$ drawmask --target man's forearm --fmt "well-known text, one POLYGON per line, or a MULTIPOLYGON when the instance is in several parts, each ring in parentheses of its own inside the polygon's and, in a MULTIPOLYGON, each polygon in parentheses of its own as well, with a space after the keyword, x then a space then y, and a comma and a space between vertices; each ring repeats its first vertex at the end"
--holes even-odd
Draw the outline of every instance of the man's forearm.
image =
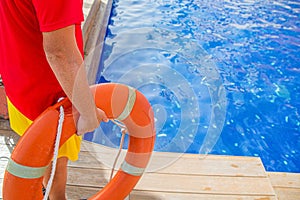
POLYGON ((44 38, 44 48, 46 55, 48 61, 53 71, 64 91, 75 107, 82 116, 87 117, 92 117, 96 118, 94 101, 91 93, 89 89, 88 83, 82 57, 78 48, 76 42, 74 35, 74 27, 69 27, 56 31, 57 32, 45 33, 43 34, 44 38), (94 114, 95 116, 89 116, 94 114))

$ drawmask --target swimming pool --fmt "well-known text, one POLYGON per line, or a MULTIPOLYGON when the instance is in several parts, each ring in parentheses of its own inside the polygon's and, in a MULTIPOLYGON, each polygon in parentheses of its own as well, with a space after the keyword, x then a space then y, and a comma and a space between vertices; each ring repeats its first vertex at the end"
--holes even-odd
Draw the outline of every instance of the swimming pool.
MULTIPOLYGON (((300 172, 300 118, 299 114, 300 82, 300 41, 300 3, 296 1, 226 1, 157 0, 141 1, 123 0, 114 2, 98 74, 97 82, 121 82, 141 90, 149 100, 155 112, 157 135, 155 150, 162 151, 221 154, 227 155, 260 156, 267 171, 300 172)), ((120 134, 114 124, 104 124, 93 134, 85 134, 85 139, 113 147, 119 146, 120 134)))

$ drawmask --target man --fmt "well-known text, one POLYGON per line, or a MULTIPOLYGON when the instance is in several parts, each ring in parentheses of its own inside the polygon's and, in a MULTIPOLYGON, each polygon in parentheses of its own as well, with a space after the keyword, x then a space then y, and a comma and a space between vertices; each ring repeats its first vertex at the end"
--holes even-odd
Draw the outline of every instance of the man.
MULTIPOLYGON (((51 105, 55 104, 60 97, 67 96, 71 101, 73 105, 80 114, 77 124, 77 134, 80 135, 86 132, 94 130, 98 126, 101 121, 108 121, 104 112, 96 107, 86 79, 86 74, 82 56, 83 52, 81 26, 83 20, 82 5, 82 0, 51 0, 47 1, 33 0, 0 0, 0 72, 7 93, 9 114, 11 126, 18 134, 22 135, 35 118, 51 105)), ((60 149, 56 172, 50 195, 50 199, 66 199, 65 193, 67 174, 67 163, 69 159, 73 161, 77 159, 81 140, 79 136, 73 135, 60 149)), ((51 168, 45 174, 43 184, 47 184, 51 168)))

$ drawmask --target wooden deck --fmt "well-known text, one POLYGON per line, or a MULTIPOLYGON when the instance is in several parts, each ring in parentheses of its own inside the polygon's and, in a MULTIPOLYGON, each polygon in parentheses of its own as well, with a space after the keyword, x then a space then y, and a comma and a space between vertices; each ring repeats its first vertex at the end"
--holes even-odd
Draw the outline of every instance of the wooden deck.
MULTIPOLYGON (((198 155, 192 154, 163 153, 155 152, 148 171, 143 176, 128 198, 131 200, 182 200, 188 199, 193 200, 240 200, 244 199, 248 200, 277 200, 297 200, 300 196, 300 174, 292 173, 265 172, 260 158, 254 157, 221 156, 211 155, 202 158, 198 155)), ((68 199, 73 200, 83 198, 87 198, 99 191, 108 182, 112 166, 117 150, 97 145, 93 145, 87 142, 83 142, 82 149, 78 162, 69 162, 69 173, 67 187, 67 191, 68 199)), ((9 129, 8 120, 0 120, 0 200, 2 196, 2 185, 3 177, 8 158, 18 139, 18 137, 9 129)), ((120 159, 122 161, 123 154, 122 152, 120 159)))
MULTIPOLYGON (((272 199, 277 199, 272 186, 259 158, 218 156, 211 155, 200 159, 198 155, 193 154, 161 153, 155 153, 152 163, 157 170, 145 174, 137 185, 134 191, 130 196, 130 199, 138 200, 143 199, 172 199, 176 200, 185 199, 272 199), (174 160, 175 162, 169 164, 164 167, 164 160, 174 160)), ((103 155, 114 158, 115 151, 107 148, 99 147, 95 152, 91 152, 91 147, 88 152, 86 146, 91 144, 83 144, 83 148, 78 162, 70 163, 69 169, 70 173, 68 184, 69 195, 76 198, 89 197, 106 184, 111 170, 105 165, 98 160, 103 155)))

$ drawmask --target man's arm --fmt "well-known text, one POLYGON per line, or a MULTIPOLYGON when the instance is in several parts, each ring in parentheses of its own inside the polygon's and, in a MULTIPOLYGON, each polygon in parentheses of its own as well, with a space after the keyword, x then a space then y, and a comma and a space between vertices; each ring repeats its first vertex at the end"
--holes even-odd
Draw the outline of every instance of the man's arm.
POLYGON ((75 27, 76 26, 72 25, 55 31, 49 32, 43 32, 43 40, 44 50, 48 61, 55 75, 63 89, 66 94, 80 114, 79 120, 77 124, 77 130, 79 135, 80 135, 93 130, 99 126, 99 121, 107 121, 107 118, 105 114, 102 110, 96 108, 92 94, 91 94, 86 76, 86 73, 81 54, 78 48, 76 43, 75 32, 75 27))

